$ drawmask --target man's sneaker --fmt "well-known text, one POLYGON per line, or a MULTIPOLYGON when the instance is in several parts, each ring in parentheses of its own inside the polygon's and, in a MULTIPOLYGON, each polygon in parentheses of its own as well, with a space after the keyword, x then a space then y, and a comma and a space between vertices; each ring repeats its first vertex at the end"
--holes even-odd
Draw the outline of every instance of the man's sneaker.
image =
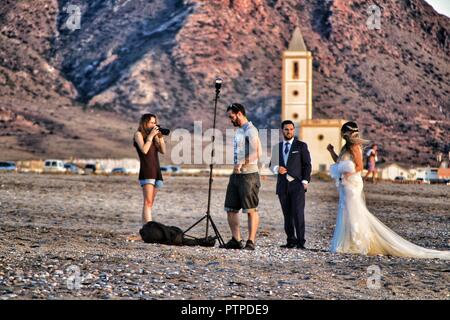
POLYGON ((225 245, 224 248, 227 249, 243 249, 243 244, 242 240, 240 241, 236 240, 233 236, 225 245))
POLYGON ((247 240, 246 245, 245 244, 244 250, 255 250, 255 245, 253 241, 249 240, 247 240))

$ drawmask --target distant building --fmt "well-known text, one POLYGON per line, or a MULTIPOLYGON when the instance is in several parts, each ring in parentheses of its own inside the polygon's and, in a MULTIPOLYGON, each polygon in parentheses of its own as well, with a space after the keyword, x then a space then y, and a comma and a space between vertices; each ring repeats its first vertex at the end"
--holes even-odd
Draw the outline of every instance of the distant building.
POLYGON ((433 180, 437 180, 439 179, 438 174, 438 169, 436 168, 427 168, 428 170, 426 172, 425 176, 425 180, 429 181, 433 180))
POLYGON ((313 172, 325 171, 329 170, 330 165, 334 163, 326 148, 330 142, 338 153, 344 143, 340 135, 340 128, 347 121, 340 119, 313 119, 312 90, 312 53, 308 51, 304 42, 300 29, 297 27, 294 32, 288 49, 283 53, 282 70, 282 105, 281 116, 282 120, 292 120, 296 125, 298 138, 307 143, 312 159, 312 168, 313 172))
POLYGON ((450 179, 450 168, 438 168, 437 171, 438 179, 450 179))
POLYGON ((424 181, 428 180, 427 177, 429 173, 430 169, 429 167, 417 167, 419 168, 414 168, 410 169, 410 173, 412 177, 413 180, 424 180, 424 181))
POLYGON ((413 174, 412 175, 410 169, 395 163, 382 163, 384 164, 377 165, 378 173, 378 177, 379 179, 388 180, 395 180, 396 177, 402 177, 407 180, 411 180, 414 179, 413 174))
POLYGON ((340 129, 346 121, 344 120, 337 120, 329 119, 331 120, 319 119, 312 119, 308 120, 302 120, 299 133, 301 140, 306 142, 311 153, 312 161, 313 171, 318 172, 324 172, 329 170, 330 165, 334 163, 327 149, 327 145, 331 143, 334 147, 337 154, 343 146, 345 141, 341 138, 340 129))
POLYGON ((408 168, 404 166, 394 163, 385 163, 377 165, 378 173, 378 178, 386 180, 395 180, 396 177, 403 177, 407 180, 421 180, 431 182, 435 182, 441 180, 446 180, 450 179, 450 168, 436 168, 428 167, 408 168))

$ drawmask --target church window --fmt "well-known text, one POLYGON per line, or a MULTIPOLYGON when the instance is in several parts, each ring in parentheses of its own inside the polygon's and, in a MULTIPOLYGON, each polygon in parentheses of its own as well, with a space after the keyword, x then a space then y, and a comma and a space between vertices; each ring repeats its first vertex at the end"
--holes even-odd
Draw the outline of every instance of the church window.
POLYGON ((293 65, 293 78, 294 80, 298 80, 299 78, 299 65, 297 61, 295 61, 293 65))

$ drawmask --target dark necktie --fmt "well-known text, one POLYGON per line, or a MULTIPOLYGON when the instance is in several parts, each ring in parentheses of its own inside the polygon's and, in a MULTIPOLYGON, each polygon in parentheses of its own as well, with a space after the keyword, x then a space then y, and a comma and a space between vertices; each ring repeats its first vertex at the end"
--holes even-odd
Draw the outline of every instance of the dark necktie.
POLYGON ((290 143, 288 142, 285 143, 285 148, 284 152, 286 156, 287 156, 287 155, 289 152, 289 147, 290 143))
POLYGON ((288 157, 290 143, 288 142, 286 142, 285 145, 284 156, 285 154, 284 159, 285 165, 287 165, 288 157))

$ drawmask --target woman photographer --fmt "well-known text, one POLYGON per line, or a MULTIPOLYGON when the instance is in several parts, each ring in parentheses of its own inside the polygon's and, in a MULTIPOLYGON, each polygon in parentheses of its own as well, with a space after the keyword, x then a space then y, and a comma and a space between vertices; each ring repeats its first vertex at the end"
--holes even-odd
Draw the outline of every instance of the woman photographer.
POLYGON ((141 117, 139 126, 137 131, 134 135, 134 145, 139 156, 140 162, 139 181, 143 191, 144 201, 142 215, 142 223, 144 224, 152 220, 152 209, 158 189, 162 187, 163 183, 163 179, 160 167, 158 152, 164 154, 166 150, 164 139, 160 131, 159 130, 157 117, 153 114, 145 114, 141 117))

